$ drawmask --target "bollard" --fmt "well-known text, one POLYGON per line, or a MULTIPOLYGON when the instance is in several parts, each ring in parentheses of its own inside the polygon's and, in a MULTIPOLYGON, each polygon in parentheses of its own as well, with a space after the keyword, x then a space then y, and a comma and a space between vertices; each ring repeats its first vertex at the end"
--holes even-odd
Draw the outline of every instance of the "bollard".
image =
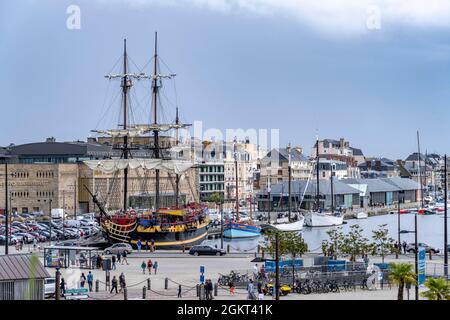
POLYGON ((149 277, 147 280, 147 290, 150 290, 151 288, 151 281, 149 277))
POLYGON ((205 288, 203 284, 201 286, 200 284, 199 300, 205 300, 205 288))
POLYGON ((124 300, 128 300, 127 292, 127 288, 124 288, 124 300))
POLYGON ((218 285, 216 282, 214 285, 214 296, 217 296, 218 294, 218 285))
POLYGON ((198 283, 196 286, 196 294, 198 298, 200 295, 200 286, 198 283))
POLYGON ((165 281, 165 282, 164 286, 167 291, 168 287, 168 279, 166 276, 165 281))
POLYGON ((95 283, 95 292, 99 292, 99 280, 97 279, 95 283))
POLYGON ((230 251, 230 246, 231 245, 227 244, 227 253, 231 252, 230 251))
POLYGON ((144 285, 142 292, 142 299, 145 300, 146 298, 146 288, 144 285))

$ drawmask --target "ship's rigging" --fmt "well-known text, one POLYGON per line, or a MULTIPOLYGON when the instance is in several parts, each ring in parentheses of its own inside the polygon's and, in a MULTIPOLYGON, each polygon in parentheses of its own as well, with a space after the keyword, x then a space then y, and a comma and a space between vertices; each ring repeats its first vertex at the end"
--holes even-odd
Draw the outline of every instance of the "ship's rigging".
MULTIPOLYGON (((160 92, 164 80, 173 79, 176 75, 172 73, 161 73, 159 65, 158 44, 157 33, 155 33, 155 48, 153 58, 153 74, 148 75, 140 70, 134 73, 129 71, 126 41, 124 39, 123 70, 119 73, 111 73, 105 76, 108 80, 121 79, 121 108, 124 113, 117 129, 99 129, 91 131, 101 135, 110 137, 113 142, 121 141, 113 144, 113 148, 120 151, 120 158, 110 159, 85 161, 85 164, 93 170, 98 170, 104 173, 113 174, 115 179, 119 177, 119 172, 123 172, 123 212, 127 211, 129 202, 128 179, 130 170, 136 170, 137 175, 143 171, 143 190, 148 190, 148 178, 150 170, 154 170, 154 186, 155 190, 154 207, 156 211, 161 208, 160 191, 161 170, 165 172, 175 190, 175 206, 179 206, 180 189, 179 185, 183 174, 193 166, 191 160, 173 159, 165 152, 174 146, 165 146, 160 143, 161 133, 176 130, 175 146, 179 143, 178 130, 188 128, 191 124, 180 123, 177 106, 175 123, 160 123, 159 115, 160 103, 160 92), (151 80, 151 108, 152 118, 151 123, 137 124, 130 122, 129 94, 134 82, 143 80, 151 80), (149 141, 145 147, 138 148, 129 142, 144 137, 149 141), (134 156, 139 149, 149 150, 144 157, 134 156)), ((105 200, 109 200, 111 192, 117 191, 113 181, 108 187, 108 194, 105 200)), ((185 179, 189 185, 189 189, 193 192, 189 179, 185 179)), ((104 208, 108 208, 107 202, 104 208)))

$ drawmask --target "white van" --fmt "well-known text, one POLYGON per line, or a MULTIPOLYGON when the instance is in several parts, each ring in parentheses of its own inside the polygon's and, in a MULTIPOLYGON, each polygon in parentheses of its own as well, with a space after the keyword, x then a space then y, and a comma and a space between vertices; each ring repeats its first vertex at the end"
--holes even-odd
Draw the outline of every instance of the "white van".
POLYGON ((65 218, 64 213, 64 209, 60 208, 55 208, 57 209, 52 209, 51 211, 51 215, 52 219, 62 219, 64 216, 65 218))
POLYGON ((81 226, 81 222, 77 220, 66 220, 64 224, 65 224, 65 227, 74 228, 79 228, 81 226))

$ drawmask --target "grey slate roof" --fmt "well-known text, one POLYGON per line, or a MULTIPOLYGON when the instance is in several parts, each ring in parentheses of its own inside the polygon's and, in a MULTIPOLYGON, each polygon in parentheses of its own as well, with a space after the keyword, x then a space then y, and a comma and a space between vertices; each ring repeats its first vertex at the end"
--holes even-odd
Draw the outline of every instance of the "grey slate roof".
POLYGON ((412 179, 396 177, 397 178, 387 178, 365 179, 349 179, 339 180, 344 183, 349 184, 366 184, 368 189, 368 193, 377 192, 391 192, 405 190, 417 190, 421 187, 412 179))
MULTIPOLYGON (((278 149, 273 149, 261 160, 265 162, 273 160, 270 158, 275 157, 275 159, 277 159, 279 155, 279 161, 288 161, 289 157, 289 153, 287 149, 288 148, 280 148, 278 149)), ((297 150, 293 148, 291 148, 291 160, 294 161, 308 161, 308 159, 302 154, 297 150)))
MULTIPOLYGON (((407 161, 418 161, 418 154, 419 153, 415 152, 411 154, 404 160, 407 161)), ((421 152, 420 156, 420 160, 423 161, 427 160, 426 159, 425 154, 424 156, 421 152)))
MULTIPOLYGON (((291 183, 291 191, 292 195, 297 194, 301 195, 305 192, 305 194, 312 195, 316 195, 316 187, 317 185, 315 181, 310 181, 307 188, 306 193, 305 190, 307 184, 307 180, 293 180, 291 183)), ((333 183, 333 192, 335 195, 350 194, 359 194, 360 191, 343 183, 339 180, 335 180, 333 183)), ((271 186, 271 194, 275 195, 283 193, 286 194, 288 193, 288 182, 286 181, 281 182, 281 183, 271 186)), ((319 180, 319 190, 320 194, 331 195, 331 180, 319 180)), ((260 193, 265 194, 267 190, 265 190, 260 193)))
POLYGON ((111 146, 90 143, 80 142, 39 142, 37 143, 32 143, 20 145, 15 146, 11 147, 11 154, 18 156, 29 156, 52 155, 75 155, 104 154, 111 152, 111 146))
POLYGON ((353 152, 353 155, 358 156, 364 156, 362 150, 357 148, 349 147, 353 152))
POLYGON ((6 255, 0 256, 0 281, 17 280, 24 280, 32 278, 41 279, 51 277, 37 257, 35 261, 32 259, 32 255, 28 254, 12 254, 10 255, 6 255))
POLYGON ((389 192, 398 191, 398 187, 395 186, 384 181, 380 179, 345 179, 340 181, 344 182, 342 183, 351 184, 366 184, 368 192, 372 193, 373 192, 389 192))

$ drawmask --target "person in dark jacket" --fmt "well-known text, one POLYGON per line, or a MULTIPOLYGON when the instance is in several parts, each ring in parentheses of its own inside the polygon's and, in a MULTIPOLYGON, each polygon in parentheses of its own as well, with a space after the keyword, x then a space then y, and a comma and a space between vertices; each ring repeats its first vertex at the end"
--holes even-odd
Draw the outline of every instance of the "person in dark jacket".
POLYGON ((112 263, 112 270, 116 270, 116 256, 114 255, 113 254, 111 259, 112 263))
POLYGON ((116 293, 118 293, 118 289, 117 288, 118 282, 116 276, 113 276, 111 289, 110 292, 111 294, 115 288, 116 293))
POLYGON ((178 293, 177 297, 180 298, 182 298, 182 288, 181 283, 178 288, 178 293))
POLYGON ((62 296, 63 295, 65 294, 65 282, 64 278, 61 278, 60 287, 62 296))

